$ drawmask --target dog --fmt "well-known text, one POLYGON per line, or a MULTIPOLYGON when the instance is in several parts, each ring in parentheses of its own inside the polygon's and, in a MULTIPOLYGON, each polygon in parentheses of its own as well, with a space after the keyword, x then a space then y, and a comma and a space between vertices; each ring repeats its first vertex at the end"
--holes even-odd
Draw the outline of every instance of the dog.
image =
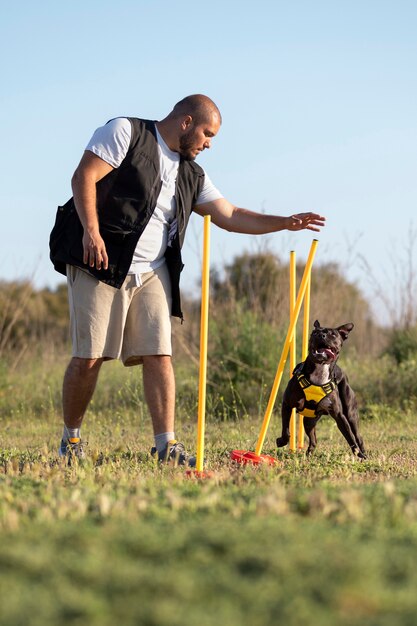
POLYGON ((276 441, 278 449, 288 444, 290 436, 289 432, 290 420, 293 407, 299 414, 304 415, 304 428, 309 440, 307 456, 313 452, 317 444, 316 425, 322 415, 327 414, 333 418, 355 456, 362 459, 367 458, 362 437, 359 432, 359 418, 356 398, 346 375, 336 363, 341 349, 345 341, 354 327, 354 323, 347 323, 335 328, 320 327, 320 322, 316 320, 309 341, 307 357, 305 361, 297 365, 284 393, 282 407, 282 435, 276 441))

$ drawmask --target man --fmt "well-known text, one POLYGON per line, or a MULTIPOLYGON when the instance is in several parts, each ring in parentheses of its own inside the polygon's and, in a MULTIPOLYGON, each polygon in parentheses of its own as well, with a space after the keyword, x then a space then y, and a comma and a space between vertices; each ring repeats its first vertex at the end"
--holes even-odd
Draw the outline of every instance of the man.
POLYGON ((64 431, 59 452, 61 456, 83 456, 80 430, 85 412, 93 394, 103 360, 121 358, 125 366, 143 363, 144 392, 153 424, 155 444, 151 452, 158 460, 186 464, 187 458, 183 445, 175 440, 174 425, 175 383, 171 360, 171 315, 182 317, 180 304, 179 277, 182 268, 181 251, 188 220, 192 210, 202 216, 210 215, 213 223, 229 231, 252 234, 269 233, 285 229, 293 231, 304 229, 318 231, 326 219, 316 213, 303 213, 287 217, 259 214, 233 205, 221 195, 202 168, 194 162, 199 153, 209 148, 221 125, 221 114, 214 102, 204 95, 191 95, 178 102, 168 116, 157 122, 132 118, 116 118, 95 131, 72 178, 73 199, 58 210, 56 223, 50 238, 51 259, 57 270, 67 275, 69 295, 73 355, 64 377, 63 392, 64 431))

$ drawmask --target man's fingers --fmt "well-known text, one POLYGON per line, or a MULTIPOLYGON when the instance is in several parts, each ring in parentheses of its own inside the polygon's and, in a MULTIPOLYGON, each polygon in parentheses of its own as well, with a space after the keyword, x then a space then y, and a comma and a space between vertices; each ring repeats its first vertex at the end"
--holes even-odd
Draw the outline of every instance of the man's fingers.
POLYGON ((91 233, 85 231, 83 238, 83 262, 91 268, 95 267, 98 271, 103 268, 108 269, 108 258, 104 241, 98 232, 91 233))
POLYGON ((88 265, 93 268, 94 267, 99 270, 100 269, 108 269, 108 256, 106 250, 93 245, 94 244, 90 244, 84 248, 83 259, 84 264, 88 265))
POLYGON ((96 256, 95 254, 96 262, 96 268, 99 269, 108 269, 108 258, 107 253, 105 247, 103 247, 103 248, 96 251, 96 256))
POLYGON ((91 266, 89 267, 94 267, 95 263, 95 258, 94 251, 89 248, 86 248, 84 252, 84 256, 83 260, 85 264, 91 266))
POLYGON ((321 228, 325 226, 325 217, 314 213, 308 212, 310 213, 304 213, 298 214, 291 216, 293 221, 292 230, 300 230, 304 229, 311 230, 315 232, 319 232, 321 228))

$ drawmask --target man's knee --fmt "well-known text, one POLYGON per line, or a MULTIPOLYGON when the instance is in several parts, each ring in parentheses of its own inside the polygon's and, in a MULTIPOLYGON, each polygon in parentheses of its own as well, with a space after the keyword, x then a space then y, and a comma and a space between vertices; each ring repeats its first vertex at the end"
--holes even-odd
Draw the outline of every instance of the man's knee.
POLYGON ((68 367, 68 371, 75 375, 86 376, 90 374, 96 374, 99 370, 103 362, 104 358, 86 358, 72 357, 68 367))
POLYGON ((171 356, 167 355, 148 355, 143 357, 143 366, 144 370, 153 371, 151 370, 163 371, 172 370, 172 361, 171 356))
POLYGON ((162 362, 160 363, 167 362, 171 363, 171 356, 169 355, 147 355, 142 357, 144 363, 147 362, 162 362))

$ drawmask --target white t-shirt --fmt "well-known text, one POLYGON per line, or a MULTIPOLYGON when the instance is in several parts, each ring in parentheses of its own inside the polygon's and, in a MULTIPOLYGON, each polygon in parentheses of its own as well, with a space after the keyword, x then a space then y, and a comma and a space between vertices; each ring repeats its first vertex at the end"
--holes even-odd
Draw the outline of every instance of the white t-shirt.
MULTIPOLYGON (((176 214, 175 186, 180 158, 179 153, 171 151, 156 129, 162 186, 155 209, 137 244, 128 274, 138 275, 155 269, 164 263, 164 255, 168 241, 169 230, 176 231, 174 222, 176 214)), ((118 168, 125 157, 129 148, 132 130, 130 121, 126 118, 116 118, 95 131, 86 148, 115 168, 118 168)), ((196 204, 203 204, 223 197, 205 173, 204 184, 196 204)))

